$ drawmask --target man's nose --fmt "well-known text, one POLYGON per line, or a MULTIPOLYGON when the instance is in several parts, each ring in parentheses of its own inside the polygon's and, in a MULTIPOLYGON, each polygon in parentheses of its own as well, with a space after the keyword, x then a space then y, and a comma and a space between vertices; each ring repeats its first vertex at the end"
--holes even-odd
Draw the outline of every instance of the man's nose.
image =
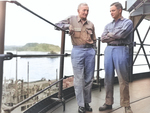
POLYGON ((113 13, 114 12, 110 12, 111 16, 113 13))
POLYGON ((88 14, 88 11, 85 11, 86 14, 88 14))

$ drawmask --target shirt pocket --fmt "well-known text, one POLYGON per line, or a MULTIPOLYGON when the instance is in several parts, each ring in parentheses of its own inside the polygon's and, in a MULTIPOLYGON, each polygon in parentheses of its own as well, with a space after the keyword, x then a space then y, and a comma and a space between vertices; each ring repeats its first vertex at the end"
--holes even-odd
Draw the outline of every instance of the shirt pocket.
POLYGON ((86 28, 85 30, 87 34, 87 40, 91 40, 93 34, 92 30, 93 32, 92 28, 86 28))
POLYGON ((81 28, 74 28, 74 37, 79 38, 81 34, 81 28))
POLYGON ((106 32, 105 35, 106 35, 108 34, 106 33, 113 32, 113 28, 108 28, 104 31, 106 32))
POLYGON ((114 34, 120 34, 123 30, 123 26, 121 25, 117 26, 115 28, 114 34))
POLYGON ((115 29, 122 29, 124 27, 121 25, 117 26, 116 25, 115 29))

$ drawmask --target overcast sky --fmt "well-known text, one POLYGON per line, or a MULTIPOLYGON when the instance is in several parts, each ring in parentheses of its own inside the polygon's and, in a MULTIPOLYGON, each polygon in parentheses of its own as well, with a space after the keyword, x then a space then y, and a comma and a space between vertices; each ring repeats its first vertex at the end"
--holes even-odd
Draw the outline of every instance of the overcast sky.
MULTIPOLYGON (((77 15, 77 8, 80 3, 85 2, 89 5, 89 11, 88 20, 92 21, 94 23, 95 27, 96 37, 100 37, 104 29, 105 25, 113 20, 111 16, 110 15, 110 4, 114 2, 118 2, 122 3, 123 7, 125 7, 125 1, 127 0, 18 0, 19 3, 41 16, 49 21, 53 23, 56 23, 61 20, 66 18, 71 15, 77 15)), ((60 46, 61 42, 61 32, 59 31, 54 30, 54 27, 37 17, 20 7, 12 3, 7 3, 6 6, 6 16, 5 45, 24 45, 27 43, 31 43, 35 42, 40 43, 47 43, 56 45, 60 46)), ((149 24, 147 21, 143 21, 139 29, 141 38, 143 39, 147 30, 149 26, 149 24)), ((70 38, 67 34, 66 36, 66 50, 71 50, 72 46, 70 38)), ((123 11, 123 15, 126 19, 127 18, 129 17, 129 13, 125 11, 123 11)), ((148 44, 150 42, 149 37, 149 35, 145 42, 148 40, 148 44)), ((138 60, 144 63, 145 58, 141 59, 143 60, 138 60)), ((149 53, 149 46, 146 50, 147 53, 149 53)), ((134 47, 134 51, 136 51, 140 48, 135 49, 134 47)), ((139 43, 139 39, 137 39, 137 43, 139 43)), ((136 38, 137 34, 135 34, 136 38)), ((103 43, 102 46, 104 45, 103 43)))
MULTIPOLYGON (((7 3, 6 6, 6 16, 5 45, 24 45, 27 43, 37 42, 38 43, 47 43, 56 45, 60 46, 61 40, 61 32, 59 31, 54 30, 54 27, 37 17, 20 7, 13 3, 7 3)), ((89 11, 88 20, 92 21, 94 23, 95 27, 96 37, 100 37, 103 31, 105 26, 107 23, 112 21, 112 19, 110 15, 110 4, 117 1, 121 2, 124 8, 125 4, 125 0, 18 0, 19 3, 46 19, 51 22, 54 23, 66 18, 71 15, 77 15, 77 9, 78 5, 82 2, 86 2, 89 6, 89 11)), ((67 34, 66 37, 66 49, 71 49, 72 47, 70 38, 67 34)), ((124 11, 123 10, 123 15, 126 19, 127 18, 129 17, 129 13, 124 11)))

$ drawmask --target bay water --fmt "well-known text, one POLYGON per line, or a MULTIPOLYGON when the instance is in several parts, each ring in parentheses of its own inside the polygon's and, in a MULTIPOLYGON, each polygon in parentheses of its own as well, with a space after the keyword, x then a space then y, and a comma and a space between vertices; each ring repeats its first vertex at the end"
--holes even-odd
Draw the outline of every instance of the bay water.
MULTIPOLYGON (((52 80, 58 78, 59 78, 60 60, 60 56, 52 58, 50 57, 33 57, 27 58, 15 57, 10 60, 6 60, 4 61, 3 76, 4 79, 12 79, 16 80, 16 78, 17 76, 17 79, 21 79, 25 81, 27 81, 29 75, 29 81, 35 81, 43 79, 43 78, 47 80, 52 80)), ((70 56, 64 58, 64 75, 67 76, 73 75, 71 60, 70 56)), ((14 54, 23 55, 37 55, 35 54, 42 55, 40 54, 45 55, 49 53, 47 52, 38 52, 24 51, 20 52, 10 51, 14 54)), ((6 55, 6 52, 5 53, 6 55)))
MULTIPOLYGON (((59 78, 60 60, 60 56, 52 58, 50 57, 33 57, 27 58, 15 57, 10 60, 6 60, 4 61, 3 76, 4 79, 11 79, 16 80, 16 78, 22 80, 32 82, 30 81, 35 81, 43 79, 50 80, 58 79, 59 78), (28 78, 29 76, 29 80, 28 78)), ((68 56, 64 58, 64 71, 63 69, 64 74, 62 75, 67 76, 73 75, 73 71, 71 62, 71 58, 72 57, 68 56)), ((17 51, 19 52, 14 51, 10 51, 8 52, 12 52, 13 54, 24 55, 33 55, 40 54, 44 55, 48 54, 48 52, 44 52, 26 51, 17 51)), ((143 67, 135 66, 133 69, 133 73, 147 72, 149 70, 147 65, 141 66, 143 67)), ((100 60, 100 68, 103 69, 104 69, 104 56, 102 56, 100 60)), ((146 64, 146 63, 143 58, 140 58, 139 56, 137 64, 146 64)), ((100 71, 100 73, 99 73, 101 78, 104 78, 104 71, 100 71)), ((97 66, 97 62, 96 61, 95 69, 96 71, 97 66)), ((96 77, 96 72, 95 70, 94 77, 96 77)), ((72 53, 67 51, 68 55, 69 54, 72 53)), ((4 53, 6 54, 8 51, 6 51, 4 53)), ((97 61, 97 57, 96 55, 96 59, 97 61)))

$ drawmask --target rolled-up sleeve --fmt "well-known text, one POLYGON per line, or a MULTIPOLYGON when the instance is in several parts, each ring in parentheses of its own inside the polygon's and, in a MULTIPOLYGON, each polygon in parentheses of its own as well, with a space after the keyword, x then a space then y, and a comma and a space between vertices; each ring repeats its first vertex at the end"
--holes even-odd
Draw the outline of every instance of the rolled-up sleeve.
POLYGON ((70 23, 70 17, 67 18, 55 24, 57 26, 59 26, 54 28, 57 30, 59 30, 59 28, 57 27, 63 28, 61 29, 68 30, 69 29, 70 23))

